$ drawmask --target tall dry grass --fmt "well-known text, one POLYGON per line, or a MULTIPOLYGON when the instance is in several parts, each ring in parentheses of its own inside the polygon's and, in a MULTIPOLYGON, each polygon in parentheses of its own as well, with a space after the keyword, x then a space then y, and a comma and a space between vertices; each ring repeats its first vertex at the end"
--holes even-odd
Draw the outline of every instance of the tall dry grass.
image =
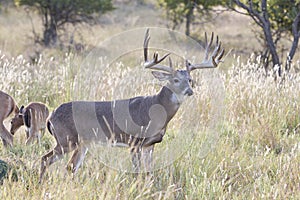
MULTIPOLYGON (((152 178, 142 175, 136 177, 129 173, 121 172, 106 166, 101 161, 103 152, 92 151, 88 154, 82 167, 73 179, 64 168, 69 157, 52 165, 48 171, 43 184, 37 184, 41 156, 55 146, 55 139, 48 133, 43 137, 41 146, 24 146, 25 136, 21 129, 15 136, 14 145, 11 149, 4 149, 0 144, 0 158, 10 163, 13 168, 11 175, 0 187, 0 199, 173 199, 299 199, 299 160, 299 125, 300 121, 299 114, 299 74, 292 70, 283 80, 279 79, 275 82, 273 73, 264 71, 258 64, 255 57, 243 63, 244 58, 227 57, 227 61, 217 75, 217 79, 211 78, 212 71, 197 72, 193 75, 197 83, 194 96, 188 99, 172 121, 163 142, 158 145, 154 154, 166 149, 169 144, 175 146, 174 150, 183 148, 183 155, 175 159, 173 163, 154 172, 152 178), (225 93, 221 92, 214 93, 213 80, 223 84, 225 93), (194 127, 192 133, 183 131, 189 126, 194 127), (219 105, 221 113, 210 112, 219 105), (214 117, 218 117, 216 127, 212 124, 214 117), (13 181, 14 174, 18 174, 18 181, 13 181), (213 99, 221 100, 220 105, 213 99), (185 142, 185 132, 189 136, 185 142), (220 113, 223 118, 218 118, 220 113)), ((160 86, 158 82, 153 80, 150 73, 138 67, 133 68, 130 64, 119 63, 112 69, 105 68, 105 58, 99 61, 101 71, 95 66, 91 76, 87 77, 90 71, 81 68, 82 59, 79 55, 67 54, 51 49, 42 49, 42 57, 37 57, 34 65, 25 59, 32 56, 28 53, 38 49, 32 43, 32 29, 29 15, 21 9, 9 9, 7 13, 2 13, 0 17, 0 48, 4 53, 0 53, 0 71, 1 89, 12 95, 19 104, 26 104, 31 101, 41 101, 47 103, 51 111, 61 103, 75 99, 88 99, 109 100, 115 97, 125 98, 137 95, 150 95, 158 91, 160 86), (127 77, 133 73, 132 79, 127 77), (26 54, 22 56, 15 55, 26 54)), ((129 0, 127 5, 120 6, 113 12, 100 19, 101 24, 93 27, 79 26, 75 36, 76 41, 92 46, 115 33, 141 26, 166 26, 160 10, 154 6, 145 6, 133 7, 129 0)), ((222 40, 226 42, 225 46, 235 48, 242 54, 257 49, 257 42, 251 30, 251 22, 245 17, 228 14, 224 14, 214 22, 194 27, 196 32, 202 35, 204 31, 218 33, 222 40), (248 46, 241 46, 242 41, 248 46)), ((41 34, 42 30, 40 19, 36 13, 30 13, 37 32, 41 34)), ((69 35, 65 35, 65 40, 69 40, 69 35)), ((10 120, 5 120, 8 128, 10 120)), ((294 67, 300 68, 299 63, 294 67)), ((111 159, 117 159, 117 155, 111 159)))
MULTIPOLYGON (((93 151, 87 155, 83 166, 73 179, 64 168, 69 156, 51 166, 42 185, 38 185, 38 174, 41 156, 55 145, 53 138, 49 133, 43 137, 41 146, 24 146, 24 135, 20 130, 15 137, 15 145, 10 149, 5 149, 1 146, 1 159, 9 162, 18 176, 18 182, 7 178, 1 187, 0 198, 5 199, 72 199, 212 199, 246 199, 269 198, 274 199, 299 198, 300 175, 299 166, 299 125, 300 77, 298 73, 292 71, 285 75, 284 80, 278 79, 274 82, 274 73, 265 71, 257 64, 256 57, 243 64, 236 57, 231 68, 226 71, 220 70, 217 74, 219 83, 223 84, 225 93, 221 93, 223 102, 222 118, 218 118, 214 132, 207 131, 213 116, 211 111, 214 105, 211 98, 220 97, 216 93, 221 92, 211 87, 211 81, 216 77, 205 79, 215 72, 210 71, 193 74, 197 82, 195 90, 195 95, 187 100, 171 123, 163 142, 157 145, 157 150, 154 154, 162 150, 176 138, 180 141, 186 136, 192 136, 192 142, 175 143, 177 148, 184 148, 183 154, 177 157, 171 165, 167 165, 155 171, 151 178, 143 174, 137 177, 131 174, 116 170, 106 166, 101 161, 101 152, 93 151), (188 132, 192 126, 196 127, 192 135, 188 132)), ((101 100, 113 98, 117 90, 122 97, 144 94, 154 94, 159 88, 158 82, 154 81, 149 72, 120 63, 112 69, 106 68, 102 71, 93 70, 93 75, 88 79, 78 78, 82 72, 80 66, 81 58, 73 55, 65 55, 55 58, 48 58, 40 57, 35 64, 30 64, 21 56, 9 59, 1 53, 0 62, 0 78, 3 84, 1 89, 14 96, 18 103, 27 103, 31 101, 41 101, 47 103, 52 110, 61 103, 76 98, 97 99, 101 100), (79 82, 89 87, 78 87, 79 82), (129 74, 133 74, 131 79, 127 79, 129 74), (125 85, 124 80, 129 81, 125 85)), ((110 159, 117 159, 117 155, 110 159)), ((104 58, 101 62, 106 63, 104 58)))

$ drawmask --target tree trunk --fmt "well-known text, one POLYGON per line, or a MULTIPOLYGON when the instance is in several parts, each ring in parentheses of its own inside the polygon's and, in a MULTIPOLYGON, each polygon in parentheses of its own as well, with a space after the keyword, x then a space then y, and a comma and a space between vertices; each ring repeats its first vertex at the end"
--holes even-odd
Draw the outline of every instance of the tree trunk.
POLYGON ((273 67, 278 66, 278 75, 281 76, 281 69, 279 57, 277 52, 276 49, 272 36, 271 30, 270 28, 270 24, 264 24, 263 29, 267 44, 269 50, 271 55, 272 55, 272 59, 273 67))
POLYGON ((56 45, 57 41, 57 31, 55 23, 51 20, 51 24, 47 27, 45 27, 44 34, 44 38, 43 42, 44 40, 44 45, 47 46, 52 46, 56 45))
POLYGON ((188 11, 186 15, 186 27, 185 34, 188 36, 190 36, 190 26, 192 22, 194 8, 193 1, 191 1, 188 5, 188 11))
POLYGON ((293 22, 292 26, 293 42, 287 58, 285 69, 288 70, 290 69, 290 66, 293 58, 296 52, 298 46, 300 34, 300 11, 295 18, 293 22))
POLYGON ((269 49, 272 56, 273 69, 276 66, 278 66, 278 75, 281 76, 281 67, 279 58, 274 41, 272 36, 271 27, 271 22, 270 24, 267 8, 267 0, 262 0, 261 4, 262 16, 258 14, 258 16, 257 16, 261 22, 261 23, 263 26, 263 31, 266 39, 267 45, 269 49))
POLYGON ((263 29, 263 32, 266 40, 267 46, 269 50, 272 57, 272 61, 273 67, 278 66, 278 70, 277 72, 280 77, 281 75, 281 70, 280 61, 272 35, 271 28, 271 24, 269 20, 268 12, 267 7, 267 0, 261 0, 261 12, 258 11, 253 8, 253 1, 251 0, 248 1, 248 6, 240 1, 241 0, 234 0, 235 4, 240 7, 247 11, 248 13, 255 22, 257 24, 263 29))

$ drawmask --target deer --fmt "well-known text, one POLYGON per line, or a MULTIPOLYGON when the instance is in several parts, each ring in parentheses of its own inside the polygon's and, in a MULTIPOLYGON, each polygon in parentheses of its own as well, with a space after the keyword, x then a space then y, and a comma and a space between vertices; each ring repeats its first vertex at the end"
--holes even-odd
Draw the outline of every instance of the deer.
POLYGON ((16 113, 20 110, 19 109, 15 101, 11 96, 6 93, 2 91, 0 91, 0 132, 0 136, 2 140, 4 147, 8 147, 13 145, 13 138, 12 134, 8 131, 4 125, 4 120, 9 117, 12 113, 16 113))
POLYGON ((36 138, 38 144, 40 145, 41 136, 43 136, 46 128, 46 120, 49 115, 49 111, 46 105, 42 103, 36 102, 30 102, 25 108, 23 104, 19 110, 12 119, 11 122, 11 127, 10 132, 13 136, 17 130, 22 126, 25 125, 26 139, 26 140, 25 144, 28 145, 33 143, 36 138))
POLYGON ((56 141, 56 145, 53 150, 42 156, 40 170, 39 183, 41 183, 46 169, 52 164, 60 159, 66 154, 73 151, 73 153, 66 167, 73 175, 77 173, 78 169, 81 165, 89 148, 94 144, 100 142, 129 148, 134 172, 138 173, 141 168, 141 164, 144 164, 146 172, 150 172, 152 165, 152 159, 155 144, 162 142, 168 124, 180 107, 185 97, 193 95, 191 71, 198 69, 211 68, 216 68, 222 60, 225 50, 222 48, 217 35, 215 47, 213 51, 211 48, 214 38, 213 32, 208 43, 207 36, 205 32, 205 39, 206 43, 204 60, 198 64, 193 64, 187 60, 185 61, 186 69, 176 70, 173 67, 169 52, 160 58, 156 51, 153 55, 153 59, 148 59, 148 45, 150 40, 149 29, 146 30, 143 46, 144 54, 144 61, 143 65, 145 69, 149 69, 155 78, 166 83, 157 94, 150 96, 139 96, 127 99, 123 99, 110 101, 73 101, 62 104, 53 111, 47 122, 47 127, 49 131, 54 137, 56 141), (169 66, 159 64, 169 56, 169 66))

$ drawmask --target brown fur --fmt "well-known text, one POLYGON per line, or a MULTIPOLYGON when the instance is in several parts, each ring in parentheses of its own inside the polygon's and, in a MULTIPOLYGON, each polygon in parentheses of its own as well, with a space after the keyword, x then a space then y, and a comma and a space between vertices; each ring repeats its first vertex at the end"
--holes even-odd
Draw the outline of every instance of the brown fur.
POLYGON ((148 60, 148 44, 150 39, 149 28, 146 32, 144 42, 144 50, 145 68, 159 71, 152 71, 153 76, 161 81, 168 81, 167 86, 164 86, 158 94, 151 96, 143 96, 120 100, 111 101, 93 102, 81 101, 65 103, 59 106, 52 114, 47 123, 48 130, 54 136, 57 143, 56 147, 51 151, 42 157, 40 176, 41 181, 47 167, 62 157, 66 153, 74 151, 67 168, 75 174, 83 160, 89 146, 98 143, 103 143, 107 142, 123 146, 127 146, 131 148, 133 166, 137 173, 140 169, 141 162, 144 162, 147 171, 151 170, 152 156, 155 144, 161 142, 166 131, 167 125, 176 113, 185 97, 193 95, 193 91, 191 87, 192 80, 190 74, 192 70, 203 68, 216 68, 224 53, 218 40, 212 55, 208 56, 213 37, 205 49, 206 55, 202 63, 194 65, 186 61, 186 70, 173 70, 171 60, 170 61, 170 66, 157 65, 169 55, 168 53, 161 58, 155 53, 152 60, 148 60))
POLYGON ((13 142, 13 137, 8 131, 5 127, 3 121, 12 113, 18 113, 19 110, 13 98, 9 95, 1 91, 0 92, 0 136, 5 147, 10 146, 12 146, 13 142))
POLYGON ((19 113, 17 113, 14 117, 11 122, 11 131, 10 129, 11 134, 13 134, 23 125, 25 125, 26 131, 26 138, 27 136, 26 145, 31 144, 34 140, 35 138, 40 144, 40 139, 44 132, 46 127, 46 120, 49 115, 49 111, 45 104, 41 103, 37 103, 36 102, 28 104, 25 108, 21 107, 19 113))

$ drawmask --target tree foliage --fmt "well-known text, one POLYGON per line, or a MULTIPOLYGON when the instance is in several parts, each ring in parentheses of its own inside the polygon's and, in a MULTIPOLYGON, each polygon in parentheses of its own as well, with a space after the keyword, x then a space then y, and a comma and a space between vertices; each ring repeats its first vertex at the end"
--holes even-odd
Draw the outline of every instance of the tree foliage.
MULTIPOLYGON (((289 50, 285 61, 285 68, 289 70, 292 60, 296 52, 298 46, 300 35, 300 0, 249 0, 245 1, 237 0, 231 0, 227 1, 229 7, 239 13, 245 14, 250 16, 254 21, 263 31, 262 38, 264 39, 266 48, 264 54, 266 62, 266 66, 267 68, 270 54, 273 66, 281 66, 284 62, 279 58, 277 45, 284 35, 292 36, 291 42, 291 46, 289 50), (243 11, 236 9, 236 7, 240 7, 243 11)), ((281 75, 281 67, 279 67, 278 73, 281 75)))
MULTIPOLYGON (((274 67, 284 64, 287 71, 290 67, 298 46, 300 34, 300 0, 213 0, 209 1, 205 0, 158 0, 160 6, 162 6, 166 11, 168 19, 172 21, 174 30, 179 25, 185 22, 186 26, 186 34, 190 36, 190 25, 198 18, 205 16, 209 16, 210 13, 214 11, 215 6, 225 6, 241 14, 250 16, 257 25, 261 28, 261 32, 258 33, 264 47, 262 54, 266 69, 271 61, 274 67), (278 53, 279 49, 279 43, 283 38, 287 38, 292 42, 288 50, 288 54, 286 58, 280 58, 278 53)), ((281 74, 281 68, 279 67, 278 73, 281 74)))
POLYGON ((179 25, 185 22, 185 29, 186 35, 190 35, 190 28, 191 24, 195 21, 195 15, 198 14, 203 17, 204 16, 208 16, 212 8, 217 5, 222 5, 224 1, 220 0, 166 0, 158 0, 159 5, 165 9, 166 11, 167 18, 172 21, 173 24, 172 29, 174 29, 179 25))
POLYGON ((91 23, 93 20, 93 13, 99 14, 104 13, 113 9, 113 6, 111 0, 15 0, 15 5, 21 5, 28 6, 32 8, 37 9, 42 19, 44 29, 43 38, 43 42, 46 46, 55 45, 57 42, 58 35, 57 34, 57 30, 62 29, 66 24, 70 24, 75 25, 79 23, 91 23))

